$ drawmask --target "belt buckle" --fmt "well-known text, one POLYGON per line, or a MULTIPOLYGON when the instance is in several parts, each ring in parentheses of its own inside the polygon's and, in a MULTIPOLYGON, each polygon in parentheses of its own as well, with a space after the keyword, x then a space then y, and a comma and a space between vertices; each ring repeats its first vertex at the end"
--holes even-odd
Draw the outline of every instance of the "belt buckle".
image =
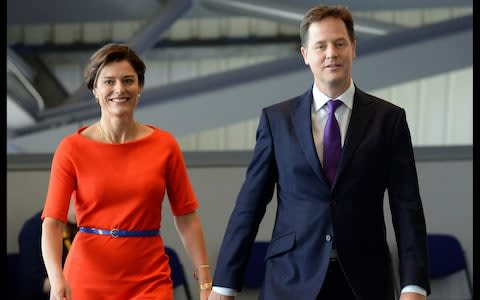
POLYGON ((115 228, 110 231, 111 236, 115 238, 119 237, 119 229, 115 229, 115 228))

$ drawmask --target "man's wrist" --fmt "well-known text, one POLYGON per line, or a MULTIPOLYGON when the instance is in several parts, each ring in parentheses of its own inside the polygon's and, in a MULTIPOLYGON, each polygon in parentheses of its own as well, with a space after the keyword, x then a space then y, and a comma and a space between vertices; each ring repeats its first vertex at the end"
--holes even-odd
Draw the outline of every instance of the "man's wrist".
POLYGON ((412 292, 412 293, 416 293, 420 294, 424 296, 427 296, 427 294, 426 290, 419 286, 413 285, 406 285, 401 291, 401 293, 412 292))

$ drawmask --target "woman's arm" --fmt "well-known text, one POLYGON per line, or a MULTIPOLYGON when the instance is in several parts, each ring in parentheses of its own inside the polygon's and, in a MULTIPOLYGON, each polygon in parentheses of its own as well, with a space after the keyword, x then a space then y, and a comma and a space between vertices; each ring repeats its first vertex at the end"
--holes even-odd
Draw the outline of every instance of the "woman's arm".
POLYGON ((212 280, 208 262, 208 257, 202 226, 199 218, 195 212, 174 217, 176 228, 178 233, 194 267, 194 275, 198 279, 200 286, 200 295, 201 299, 207 299, 210 293, 212 280))
POLYGON ((50 300, 71 300, 71 292, 63 274, 62 262, 63 246, 63 232, 65 228, 65 224, 59 221, 49 217, 45 217, 42 226, 42 253, 46 268, 51 287, 50 300))

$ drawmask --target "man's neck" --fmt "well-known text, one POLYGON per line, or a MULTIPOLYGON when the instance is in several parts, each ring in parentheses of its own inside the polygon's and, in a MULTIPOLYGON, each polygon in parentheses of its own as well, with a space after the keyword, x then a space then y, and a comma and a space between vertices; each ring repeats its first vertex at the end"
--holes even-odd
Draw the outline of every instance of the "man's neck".
POLYGON ((350 78, 349 81, 336 84, 333 83, 329 85, 324 85, 316 83, 317 88, 325 95, 332 99, 335 99, 347 91, 350 86, 351 82, 350 78))

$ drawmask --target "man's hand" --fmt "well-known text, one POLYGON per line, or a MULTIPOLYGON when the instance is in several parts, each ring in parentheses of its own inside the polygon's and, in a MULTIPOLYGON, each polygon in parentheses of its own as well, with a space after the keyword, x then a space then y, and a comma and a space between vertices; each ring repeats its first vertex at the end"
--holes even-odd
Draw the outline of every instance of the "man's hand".
POLYGON ((398 300, 425 300, 427 299, 426 296, 424 296, 420 294, 412 292, 404 292, 406 293, 401 293, 400 299, 398 300))
POLYGON ((235 300, 235 296, 226 296, 216 293, 213 291, 212 291, 209 296, 208 300, 235 300))
POLYGON ((201 290, 200 293, 200 300, 208 300, 209 298, 210 292, 211 294, 211 289, 207 290, 201 290))

